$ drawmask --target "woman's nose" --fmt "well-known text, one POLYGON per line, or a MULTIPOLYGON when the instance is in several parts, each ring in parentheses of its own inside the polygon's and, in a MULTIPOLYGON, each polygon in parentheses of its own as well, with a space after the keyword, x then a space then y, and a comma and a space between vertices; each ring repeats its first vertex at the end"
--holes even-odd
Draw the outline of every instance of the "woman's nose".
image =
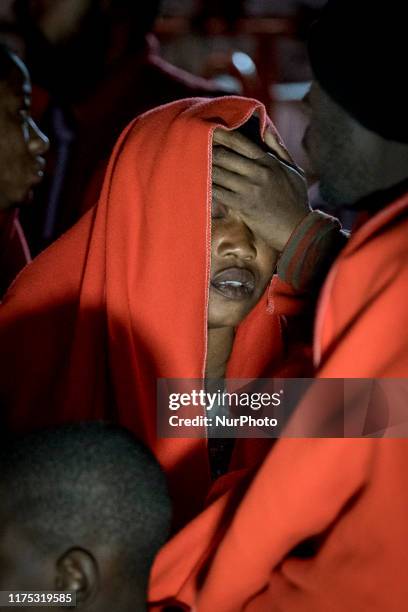
POLYGON ((253 234, 246 224, 240 220, 232 219, 213 232, 213 240, 215 241, 216 253, 219 257, 234 257, 248 261, 255 259, 257 254, 253 234))
POLYGON ((29 126, 29 133, 28 148, 31 154, 35 156, 38 155, 44 155, 48 151, 50 143, 48 138, 40 129, 36 123, 32 118, 28 118, 29 126))

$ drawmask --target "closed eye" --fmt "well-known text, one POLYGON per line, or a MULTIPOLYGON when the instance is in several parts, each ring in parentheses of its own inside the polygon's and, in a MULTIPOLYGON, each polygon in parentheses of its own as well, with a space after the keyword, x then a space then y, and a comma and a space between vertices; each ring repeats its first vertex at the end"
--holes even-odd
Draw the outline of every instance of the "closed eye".
POLYGON ((225 206, 221 204, 213 199, 212 203, 211 212, 211 217, 213 220, 218 219, 223 219, 227 216, 228 212, 225 206))

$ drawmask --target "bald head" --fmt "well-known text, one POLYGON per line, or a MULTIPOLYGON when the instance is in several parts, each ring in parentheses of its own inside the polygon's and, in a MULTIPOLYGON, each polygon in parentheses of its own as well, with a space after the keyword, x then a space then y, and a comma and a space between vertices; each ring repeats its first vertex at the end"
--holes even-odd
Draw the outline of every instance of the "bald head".
POLYGON ((408 144, 391 140, 364 126, 344 108, 330 96, 316 80, 305 100, 306 110, 310 116, 304 139, 304 146, 316 174, 320 179, 320 192, 327 203, 335 207, 352 206, 371 195, 397 185, 408 177, 408 144))
POLYGON ((42 589, 70 588, 86 601, 94 598, 100 611, 115 609, 119 612, 131 610, 137 600, 143 610, 149 572, 155 554, 168 537, 170 522, 170 505, 164 476, 153 456, 126 431, 118 427, 94 423, 62 427, 25 435, 2 446, 0 454, 0 511, 2 531, 0 537, 0 587, 6 589, 13 583, 17 589, 34 588, 33 581, 42 589))

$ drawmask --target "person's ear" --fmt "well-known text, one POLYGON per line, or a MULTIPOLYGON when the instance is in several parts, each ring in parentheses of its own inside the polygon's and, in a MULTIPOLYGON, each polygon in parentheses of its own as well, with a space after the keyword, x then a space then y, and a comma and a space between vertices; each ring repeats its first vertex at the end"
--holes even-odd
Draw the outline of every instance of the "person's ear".
POLYGON ((79 606, 93 599, 99 588, 99 575, 97 562, 89 552, 80 548, 72 548, 64 553, 57 561, 57 571, 55 585, 58 590, 72 591, 76 593, 76 605, 79 606))

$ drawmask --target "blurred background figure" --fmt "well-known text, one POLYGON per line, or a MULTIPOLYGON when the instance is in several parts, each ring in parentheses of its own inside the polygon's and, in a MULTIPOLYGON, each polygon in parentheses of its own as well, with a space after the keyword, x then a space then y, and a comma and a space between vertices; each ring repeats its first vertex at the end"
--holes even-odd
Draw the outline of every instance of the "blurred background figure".
POLYGON ((13 4, 13 0, 3 0, 3 1, 0 6, 0 21, 5 22, 14 20, 13 19, 13 10, 12 6, 13 4))
MULTIPOLYGON (((309 86, 312 77, 305 42, 310 23, 314 22, 325 0, 200 0, 163 0, 161 19, 155 24, 162 46, 162 53, 171 62, 197 74, 212 78, 231 93, 257 98, 264 103, 296 162, 310 174, 307 157, 301 147, 301 140, 306 124, 301 101, 309 86)), ((316 176, 309 176, 312 182, 316 180, 316 176)))
POLYGON ((17 20, 26 44, 26 55, 35 85, 36 114, 50 135, 53 146, 50 172, 44 187, 41 216, 26 215, 25 223, 31 244, 36 252, 75 222, 82 212, 92 206, 98 197, 107 161, 116 140, 123 128, 137 115, 156 106, 181 98, 221 93, 206 81, 174 67, 160 57, 156 39, 150 33, 159 9, 159 0, 140 3, 128 0, 17 0, 15 7, 17 20))
POLYGON ((8 45, 13 51, 17 52, 20 56, 24 55, 24 43, 20 34, 16 28, 15 19, 14 4, 15 0, 3 0, 0 4, 0 41, 3 43, 8 45))
POLYGON ((171 509, 164 476, 152 455, 125 429, 100 423, 87 423, 34 432, 4 443, 0 452, 0 587, 4 590, 55 590, 76 592, 77 606, 83 606, 90 611, 141 612, 146 609, 146 592, 150 568, 157 552, 168 537, 171 517, 171 509))
POLYGON ((156 106, 176 99, 198 95, 211 96, 227 93, 255 97, 265 104, 296 162, 307 171, 311 185, 317 178, 310 169, 301 142, 306 122, 301 102, 312 77, 306 50, 305 40, 308 29, 325 0, 156 0, 140 3, 129 0, 15 0, 11 3, 7 0, 7 8, 0 17, 0 36, 7 36, 26 60, 34 76, 33 114, 50 138, 52 146, 46 178, 34 210, 25 212, 22 221, 32 252, 37 253, 73 224, 83 212, 93 205, 99 195, 107 160, 120 132, 136 115, 156 106))
POLYGON ((45 163, 44 156, 48 149, 48 140, 38 127, 31 117, 31 86, 29 74, 23 62, 7 47, 0 43, 0 298, 18 273, 31 258, 18 218, 18 207, 31 201, 33 187, 43 179, 45 163))

